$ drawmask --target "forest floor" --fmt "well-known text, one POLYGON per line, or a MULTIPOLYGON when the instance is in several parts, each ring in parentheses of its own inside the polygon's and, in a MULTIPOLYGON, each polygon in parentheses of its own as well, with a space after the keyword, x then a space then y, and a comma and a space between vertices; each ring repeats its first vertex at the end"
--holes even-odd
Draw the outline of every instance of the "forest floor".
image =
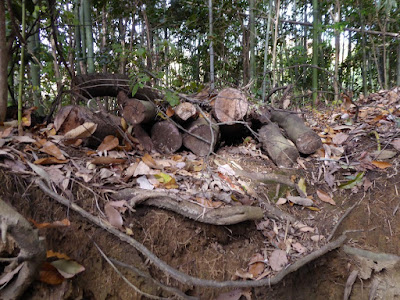
MULTIPOLYGON (((153 280, 175 287, 189 295, 204 299, 330 299, 343 299, 345 293, 350 293, 349 299, 394 299, 400 296, 400 269, 397 258, 400 254, 400 197, 398 192, 400 180, 398 171, 400 130, 398 126, 396 105, 400 105, 400 89, 396 89, 396 100, 390 99, 390 91, 374 94, 360 106, 356 122, 350 122, 356 110, 349 104, 333 109, 320 109, 308 112, 305 116, 309 124, 324 139, 324 151, 300 159, 296 168, 281 171, 255 149, 253 145, 246 144, 222 147, 208 163, 213 171, 223 164, 238 165, 245 171, 262 174, 283 173, 295 180, 303 180, 307 196, 315 202, 312 207, 296 205, 284 199, 295 192, 278 183, 262 183, 243 177, 240 182, 258 197, 253 206, 273 205, 305 224, 308 230, 298 230, 290 222, 268 218, 223 226, 206 224, 189 219, 168 210, 141 205, 123 214, 123 222, 130 235, 171 266, 191 276, 217 281, 242 280, 251 274, 260 279, 276 274, 271 254, 276 249, 286 250, 290 263, 324 246, 330 239, 334 240, 345 231, 347 236, 345 244, 357 252, 354 256, 349 248, 341 247, 314 260, 287 276, 275 285, 240 289, 229 288, 219 289, 183 284, 168 276, 132 247, 46 195, 35 185, 25 180, 16 166, 11 167, 4 160, 0 169, 0 197, 14 206, 23 216, 38 223, 69 219, 70 226, 40 229, 40 234, 45 237, 47 249, 66 254, 84 267, 85 271, 57 285, 50 285, 37 280, 26 292, 22 299, 148 299, 134 291, 100 254, 94 243, 109 257, 134 267, 148 274, 151 278, 142 277, 126 268, 118 267, 123 275, 142 292, 168 298, 165 287, 160 287, 153 280), (251 267, 261 262, 263 267, 257 272, 251 267), (258 254, 262 259, 253 263, 258 254), (353 281, 347 279, 355 274, 353 281)), ((75 184, 70 190, 75 202, 87 211, 96 214, 99 200, 93 191, 99 184, 75 184)), ((72 161, 85 160, 85 151, 64 147, 72 161)), ((111 188, 113 182, 101 183, 101 188, 111 188)))

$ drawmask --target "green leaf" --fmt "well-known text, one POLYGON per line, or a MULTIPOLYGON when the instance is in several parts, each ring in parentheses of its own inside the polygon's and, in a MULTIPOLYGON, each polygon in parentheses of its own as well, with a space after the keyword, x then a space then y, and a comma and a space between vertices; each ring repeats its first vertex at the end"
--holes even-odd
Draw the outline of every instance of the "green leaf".
POLYGON ((139 88, 139 83, 137 83, 133 86, 132 91, 132 97, 136 94, 139 88))
POLYGON ((359 172, 355 177, 355 178, 343 184, 339 185, 339 188, 344 189, 350 189, 354 187, 359 183, 361 182, 364 176, 365 172, 359 172))
POLYGON ((161 172, 158 174, 156 174, 154 175, 157 180, 162 183, 167 183, 171 181, 172 179, 173 178, 169 175, 165 173, 161 172))
POLYGON ((169 91, 167 91, 165 97, 166 101, 173 107, 179 104, 180 103, 178 95, 169 91))

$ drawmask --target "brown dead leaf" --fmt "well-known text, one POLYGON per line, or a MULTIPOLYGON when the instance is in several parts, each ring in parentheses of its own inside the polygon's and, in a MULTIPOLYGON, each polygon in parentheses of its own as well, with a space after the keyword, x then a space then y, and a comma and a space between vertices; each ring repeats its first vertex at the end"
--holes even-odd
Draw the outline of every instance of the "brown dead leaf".
POLYGON ((349 135, 342 132, 341 132, 337 134, 332 138, 332 143, 337 145, 341 145, 348 139, 349 135))
POLYGON ((251 259, 250 259, 248 271, 250 273, 253 275, 253 278, 257 278, 264 270, 265 269, 264 258, 260 253, 255 253, 257 254, 253 255, 251 259))
POLYGON ((385 169, 392 166, 392 164, 388 162, 380 161, 372 161, 371 163, 375 166, 381 169, 385 169))
POLYGON ((325 192, 321 190, 317 189, 317 194, 319 198, 321 201, 329 203, 329 204, 336 205, 335 201, 332 198, 332 197, 325 192))
POLYGON ((66 159, 59 148, 53 143, 51 141, 47 141, 40 150, 40 151, 45 153, 51 155, 60 160, 64 160, 66 159))
POLYGON ((306 252, 307 250, 307 248, 306 248, 301 244, 299 242, 295 242, 297 243, 292 244, 293 249, 299 253, 301 254, 306 252))
POLYGON ((51 223, 46 222, 44 223, 37 223, 35 220, 31 219, 30 220, 34 225, 36 228, 41 229, 46 228, 50 228, 65 227, 70 226, 71 223, 70 222, 67 218, 64 219, 60 221, 56 221, 51 223))
POLYGON ((99 151, 109 151, 115 148, 119 145, 119 141, 118 138, 112 135, 107 135, 97 149, 99 151))
POLYGON ((124 159, 119 158, 105 157, 97 157, 91 161, 92 164, 97 165, 103 165, 118 164, 122 164, 126 162, 126 160, 124 159))
POLYGON ((8 137, 11 133, 13 129, 13 127, 8 127, 4 129, 5 130, 0 131, 0 138, 4 138, 8 137))
POLYGON ((97 124, 96 124, 92 122, 85 122, 85 123, 67 132, 64 136, 65 139, 81 139, 89 137, 95 132, 97 128, 97 124))
POLYGON ((201 206, 209 208, 217 208, 223 205, 223 202, 219 201, 214 201, 200 197, 195 197, 196 200, 201 206))
POLYGON ((42 282, 52 285, 57 285, 62 283, 65 279, 57 270, 54 266, 47 262, 45 262, 41 267, 41 268, 39 272, 39 280, 42 282))
POLYGON ((64 164, 68 162, 68 160, 60 160, 54 157, 46 157, 44 158, 39 159, 35 161, 34 160, 34 164, 39 165, 43 165, 60 164, 64 164))
POLYGON ((288 260, 285 251, 276 249, 272 252, 270 257, 269 260, 270 265, 272 270, 276 271, 280 271, 281 270, 288 264, 288 260))
POLYGON ((400 151, 400 138, 396 139, 395 139, 389 144, 392 144, 394 148, 398 151, 400 151))
POLYGON ((251 264, 249 267, 249 268, 248 272, 252 274, 253 278, 257 278, 258 276, 262 274, 265 268, 265 264, 262 262, 256 262, 258 263, 251 264))
POLYGON ((152 156, 150 154, 146 153, 145 153, 142 158, 142 161, 149 167, 155 169, 159 169, 159 168, 156 162, 152 156))
POLYGON ((65 140, 63 141, 64 145, 68 146, 79 147, 83 142, 83 140, 81 139, 68 139, 70 140, 65 140))
POLYGON ((121 215, 120 212, 109 203, 106 203, 104 208, 105 212, 106 215, 110 224, 115 227, 121 229, 123 224, 123 220, 121 215))
POLYGON ((173 109, 170 105, 166 111, 166 115, 169 117, 172 117, 175 113, 174 109, 173 109))
POLYGON ((64 253, 56 252, 52 251, 54 250, 48 250, 46 253, 46 257, 49 258, 55 257, 59 259, 61 259, 70 260, 71 258, 65 254, 64 253))
POLYGON ((242 270, 238 270, 235 272, 234 281, 236 277, 237 278, 248 279, 253 279, 253 275, 249 272, 242 270))

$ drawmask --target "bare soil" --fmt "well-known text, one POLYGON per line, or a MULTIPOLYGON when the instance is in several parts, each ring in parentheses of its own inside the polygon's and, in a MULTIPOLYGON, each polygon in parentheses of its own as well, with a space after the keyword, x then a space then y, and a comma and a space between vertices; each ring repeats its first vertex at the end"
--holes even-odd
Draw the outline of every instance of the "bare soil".
MULTIPOLYGON (((59 286, 50 286, 37 281, 26 294, 23 299, 127 299, 145 299, 134 292, 100 255, 92 242, 96 242, 108 256, 134 266, 149 273, 152 277, 164 283, 177 287, 190 295, 195 295, 203 299, 215 299, 223 290, 185 286, 166 276, 128 245, 116 239, 108 233, 96 227, 46 196, 32 185, 27 186, 25 181, 10 173, 1 172, 0 197, 13 204, 21 214, 38 222, 45 222, 62 219, 68 217, 72 222, 71 227, 41 230, 41 234, 45 236, 48 249, 65 253, 83 265, 87 269, 83 273, 59 286)), ((125 221, 133 231, 133 237, 141 242, 161 259, 182 272, 205 279, 230 280, 238 269, 245 269, 252 255, 265 247, 265 237, 257 230, 255 222, 247 222, 230 226, 217 226, 204 224, 190 220, 171 212, 149 207, 139 207, 136 212, 127 215, 125 221)), ((350 234, 348 244, 376 252, 384 252, 400 255, 399 223, 397 209, 400 202, 397 189, 400 180, 400 176, 396 175, 388 178, 388 172, 368 171, 368 177, 374 184, 367 192, 361 191, 353 195, 348 191, 340 191, 339 197, 335 197, 338 206, 323 205, 320 211, 316 212, 288 206, 284 208, 292 214, 306 218, 313 218, 321 234, 328 235, 338 217, 349 207, 362 199, 361 204, 354 209, 338 228, 337 235, 346 230, 356 230, 350 234)), ((351 271, 357 267, 357 261, 340 250, 330 253, 288 276, 277 286, 252 289, 253 299, 342 299, 346 280, 351 271)), ((150 281, 137 276, 128 270, 120 268, 123 274, 141 290, 154 295, 163 295, 162 291, 150 281)), ((350 299, 367 299, 372 279, 364 281, 357 281, 350 299)), ((236 159, 239 163, 248 162, 247 168, 255 171, 256 165, 260 170, 271 166, 263 166, 260 159, 233 155, 230 159, 236 159)), ((79 203, 89 211, 96 210, 94 199, 87 191, 80 191, 79 203)), ((268 185, 254 184, 257 190, 263 189, 273 197, 277 195, 276 184, 268 185)))

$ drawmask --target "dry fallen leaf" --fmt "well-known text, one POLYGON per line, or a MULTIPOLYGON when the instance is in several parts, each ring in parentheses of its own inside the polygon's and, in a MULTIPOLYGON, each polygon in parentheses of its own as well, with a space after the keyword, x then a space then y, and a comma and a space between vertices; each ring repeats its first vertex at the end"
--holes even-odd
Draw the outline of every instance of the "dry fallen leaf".
POLYGON ((332 143, 337 145, 341 145, 348 139, 349 135, 342 132, 341 132, 337 134, 332 138, 332 143))
POLYGON ((271 268, 274 271, 279 271, 281 270, 287 265, 288 261, 285 251, 276 249, 271 254, 269 261, 271 268))
POLYGON ((385 169, 392 166, 392 164, 388 162, 380 161, 372 161, 371 163, 375 166, 381 169, 385 169))
POLYGON ((89 137, 95 132, 97 128, 97 124, 91 122, 87 122, 67 132, 64 136, 65 139, 80 139, 89 137))
POLYGON ((106 203, 104 209, 106 215, 110 224, 115 227, 121 229, 123 224, 123 220, 121 215, 120 212, 109 203, 106 203))
POLYGON ((307 250, 307 248, 306 248, 298 242, 297 242, 293 244, 292 245, 293 249, 299 253, 301 254, 306 252, 307 250))
POLYGON ((64 160, 66 159, 59 148, 53 143, 49 141, 47 141, 40 150, 41 151, 53 156, 58 159, 60 160, 64 160))
POLYGON ((289 196, 288 195, 287 199, 292 202, 298 205, 305 206, 312 206, 314 204, 312 200, 308 198, 303 197, 289 196))
POLYGON ((335 201, 333 200, 331 196, 330 196, 325 192, 321 190, 317 189, 317 194, 319 198, 321 201, 326 202, 333 205, 336 205, 335 201))
POLYGON ((35 227, 39 229, 45 228, 49 228, 66 227, 71 225, 69 224, 71 224, 69 220, 65 218, 66 219, 60 220, 62 221, 57 221, 50 223, 37 223, 35 220, 31 219, 30 220, 34 225, 35 227))
POLYGON ((115 148, 119 145, 119 139, 112 135, 107 135, 97 149, 99 151, 109 151, 115 148))
POLYGON ((101 165, 118 164, 122 164, 127 161, 124 159, 119 158, 105 157, 97 157, 91 161, 91 164, 97 165, 101 165))

